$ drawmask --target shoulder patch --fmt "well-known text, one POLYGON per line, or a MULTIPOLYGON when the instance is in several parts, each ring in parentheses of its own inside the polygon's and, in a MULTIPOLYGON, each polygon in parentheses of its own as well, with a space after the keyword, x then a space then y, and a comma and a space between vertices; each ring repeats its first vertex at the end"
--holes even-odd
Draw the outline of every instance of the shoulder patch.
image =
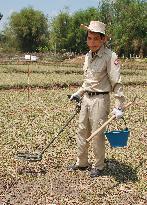
POLYGON ((117 58, 114 62, 115 65, 118 65, 119 63, 119 59, 117 58))

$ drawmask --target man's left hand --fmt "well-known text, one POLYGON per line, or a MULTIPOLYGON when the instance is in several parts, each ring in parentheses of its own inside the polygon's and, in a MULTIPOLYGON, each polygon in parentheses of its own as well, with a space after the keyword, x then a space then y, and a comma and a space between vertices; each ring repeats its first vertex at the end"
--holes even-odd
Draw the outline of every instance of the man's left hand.
POLYGON ((116 117, 116 119, 119 119, 123 117, 123 112, 121 108, 114 108, 112 112, 116 117))

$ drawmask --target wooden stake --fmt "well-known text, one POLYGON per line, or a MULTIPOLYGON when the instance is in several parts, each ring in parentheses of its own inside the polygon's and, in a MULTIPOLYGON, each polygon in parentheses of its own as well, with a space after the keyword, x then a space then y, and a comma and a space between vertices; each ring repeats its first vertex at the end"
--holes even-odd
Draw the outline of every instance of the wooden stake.
POLYGON ((28 90, 27 88, 28 92, 28 102, 30 99, 30 67, 28 63, 28 83, 27 81, 28 85, 28 90))

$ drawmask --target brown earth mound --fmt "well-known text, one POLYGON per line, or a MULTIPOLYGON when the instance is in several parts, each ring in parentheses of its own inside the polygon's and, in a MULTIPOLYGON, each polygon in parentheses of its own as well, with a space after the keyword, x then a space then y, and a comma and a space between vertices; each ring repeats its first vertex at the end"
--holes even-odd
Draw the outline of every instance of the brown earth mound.
POLYGON ((84 61, 85 55, 82 55, 78 56, 72 59, 66 59, 65 58, 64 63, 72 64, 76 64, 80 65, 84 63, 84 61))

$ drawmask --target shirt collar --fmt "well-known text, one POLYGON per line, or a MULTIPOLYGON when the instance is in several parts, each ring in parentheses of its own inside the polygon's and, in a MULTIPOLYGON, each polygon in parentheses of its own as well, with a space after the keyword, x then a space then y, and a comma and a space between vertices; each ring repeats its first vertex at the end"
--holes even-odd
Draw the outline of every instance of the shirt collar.
POLYGON ((89 51, 92 57, 92 58, 96 56, 102 57, 103 52, 104 54, 104 50, 105 48, 103 44, 100 49, 98 51, 94 52, 90 51, 92 50, 89 51))

